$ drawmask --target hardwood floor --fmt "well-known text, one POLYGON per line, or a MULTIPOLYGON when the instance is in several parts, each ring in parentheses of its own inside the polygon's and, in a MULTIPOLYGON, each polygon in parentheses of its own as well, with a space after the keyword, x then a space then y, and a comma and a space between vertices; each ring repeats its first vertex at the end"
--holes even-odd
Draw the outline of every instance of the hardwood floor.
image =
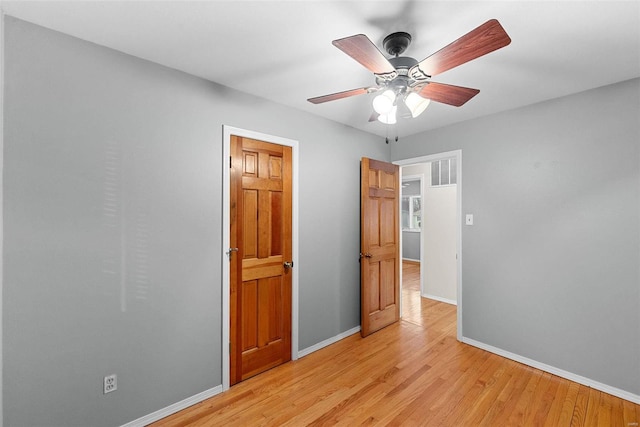
MULTIPOLYGON (((155 423, 154 427, 239 426, 371 425, 446 426, 609 426, 636 427, 640 420, 640 406, 632 403, 461 343, 456 340, 456 307, 419 297, 418 290, 404 285, 403 294, 404 313, 401 321, 364 339, 356 334, 298 360, 273 369, 234 386, 230 390, 155 423)), ((416 270, 407 265, 403 273, 405 283, 416 279, 416 270)))
MULTIPOLYGON (((426 310, 425 304, 431 301, 420 297, 420 263, 411 261, 403 261, 402 294, 402 316, 403 320, 419 325, 425 326, 423 315, 424 308, 426 310)), ((453 310, 454 316, 453 321, 454 335, 455 337, 455 309, 453 310)))

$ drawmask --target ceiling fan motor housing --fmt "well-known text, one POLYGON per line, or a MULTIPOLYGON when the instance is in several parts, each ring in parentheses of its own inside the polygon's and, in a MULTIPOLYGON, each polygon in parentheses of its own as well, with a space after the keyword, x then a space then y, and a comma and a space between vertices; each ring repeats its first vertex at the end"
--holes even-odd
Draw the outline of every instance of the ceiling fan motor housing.
POLYGON ((410 57, 396 57, 388 60, 397 70, 398 74, 403 75, 408 75, 408 70, 419 62, 415 59, 410 57))
POLYGON ((418 82, 409 75, 409 70, 419 62, 415 59, 410 57, 396 57, 389 59, 389 61, 397 71, 397 75, 394 79, 390 81, 376 75, 376 84, 386 87, 395 88, 403 88, 402 92, 406 91, 406 88, 418 82))

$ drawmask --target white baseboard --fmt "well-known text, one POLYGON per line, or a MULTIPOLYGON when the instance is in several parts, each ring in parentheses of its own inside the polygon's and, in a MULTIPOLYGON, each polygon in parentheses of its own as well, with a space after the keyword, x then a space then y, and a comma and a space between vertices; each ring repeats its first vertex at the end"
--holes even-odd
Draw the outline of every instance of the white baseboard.
POLYGON ((433 295, 429 294, 422 294, 421 296, 425 298, 431 299, 449 304, 453 305, 457 305, 457 301, 455 300, 448 299, 433 295))
POLYGON ((123 425, 122 427, 143 427, 168 416, 187 408, 188 407, 201 402, 222 392, 222 385, 204 391, 181 401, 168 406, 164 408, 142 417, 123 425))
POLYGON ((354 334, 359 332, 361 328, 360 325, 349 330, 316 344, 305 349, 299 351, 298 353, 299 359, 305 356, 332 344, 354 334))
MULTIPOLYGON (((180 411, 188 407, 201 402, 209 398, 221 393, 223 390, 222 384, 218 386, 210 389, 171 405, 152 413, 125 424, 120 427, 142 427, 180 411)), ((351 329, 298 352, 298 359, 343 339, 360 331, 361 327, 358 326, 351 329)))
POLYGON ((469 338, 463 337, 462 342, 498 355, 549 373, 592 388, 640 405, 640 396, 627 391, 616 388, 585 377, 554 367, 501 349, 469 338))
POLYGON ((420 263, 420 260, 419 259, 405 258, 407 257, 403 258, 403 261, 409 261, 417 263, 420 263))

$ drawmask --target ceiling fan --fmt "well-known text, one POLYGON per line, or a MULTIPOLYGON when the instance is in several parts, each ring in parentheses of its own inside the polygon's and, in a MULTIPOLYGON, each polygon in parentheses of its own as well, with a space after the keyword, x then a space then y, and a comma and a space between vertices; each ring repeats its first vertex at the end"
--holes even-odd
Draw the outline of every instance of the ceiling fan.
POLYGON ((508 45, 511 39, 497 20, 491 19, 420 62, 411 57, 401 56, 411 42, 411 35, 405 32, 398 32, 388 35, 383 42, 384 49, 394 57, 387 59, 367 36, 360 34, 340 39, 334 40, 332 44, 354 59, 374 74, 376 86, 354 89, 307 99, 312 103, 317 104, 363 94, 382 92, 373 99, 374 112, 369 121, 378 120, 387 124, 396 123, 396 117, 399 111, 401 117, 416 117, 424 111, 431 100, 459 107, 479 93, 478 89, 469 88, 434 82, 430 79, 436 75, 458 66, 508 45))

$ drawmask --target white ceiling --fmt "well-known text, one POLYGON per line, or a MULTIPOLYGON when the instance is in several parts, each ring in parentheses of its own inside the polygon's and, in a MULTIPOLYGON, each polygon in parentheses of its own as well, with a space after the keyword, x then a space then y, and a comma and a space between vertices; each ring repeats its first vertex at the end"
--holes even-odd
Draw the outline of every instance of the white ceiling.
POLYGON ((634 1, 423 1, 415 0, 376 1, 372 0, 332 1, 241 1, 1 1, 3 10, 7 14, 188 73, 375 134, 384 136, 389 130, 381 122, 368 123, 373 93, 317 105, 306 102, 307 98, 375 84, 372 74, 331 44, 332 40, 360 33, 365 34, 380 47, 383 38, 391 32, 404 31, 412 33, 413 41, 405 55, 421 60, 491 18, 497 18, 513 40, 509 46, 436 76, 433 81, 480 89, 481 93, 460 108, 434 103, 418 118, 401 120, 389 132, 404 136, 497 112, 519 107, 640 76, 640 1, 634 1))

